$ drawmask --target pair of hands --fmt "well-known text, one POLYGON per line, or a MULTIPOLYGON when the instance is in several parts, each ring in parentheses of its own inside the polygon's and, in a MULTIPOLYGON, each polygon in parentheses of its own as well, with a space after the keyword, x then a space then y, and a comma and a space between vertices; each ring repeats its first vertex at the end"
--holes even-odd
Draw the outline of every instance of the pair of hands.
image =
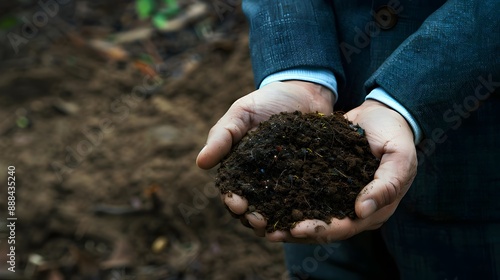
MULTIPOLYGON (((366 100, 363 104, 345 114, 346 118, 364 129, 372 152, 376 157, 381 159, 379 167, 374 175, 374 179, 358 195, 355 205, 355 211, 360 219, 353 220, 346 218, 341 220, 333 218, 330 224, 317 220, 308 220, 300 222, 290 231, 277 231, 270 233, 265 232, 266 219, 257 212, 248 212, 248 203, 246 199, 233 194, 221 197, 229 210, 238 215, 244 224, 249 224, 257 235, 278 242, 313 243, 323 243, 346 239, 363 231, 379 228, 392 215, 411 184, 416 174, 417 160, 412 131, 405 119, 397 112, 374 100, 366 100)), ((217 165, 236 143, 249 131, 256 128, 260 122, 267 120, 271 115, 281 112, 292 112, 297 110, 304 113, 315 112, 329 114, 333 112, 333 94, 328 89, 316 84, 299 81, 273 82, 272 83, 237 100, 220 120, 210 130, 206 145, 198 155, 197 164, 200 168, 209 169, 217 165)))

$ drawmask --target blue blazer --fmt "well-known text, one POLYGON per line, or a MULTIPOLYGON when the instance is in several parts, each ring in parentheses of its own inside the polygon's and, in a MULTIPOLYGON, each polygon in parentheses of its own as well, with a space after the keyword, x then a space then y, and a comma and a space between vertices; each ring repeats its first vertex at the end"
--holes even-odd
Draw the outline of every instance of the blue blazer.
POLYGON ((495 164, 500 155, 500 118, 498 94, 500 83, 500 0, 473 1, 469 0, 418 0, 362 1, 284 0, 280 1, 258 0, 243 1, 243 8, 250 25, 250 48, 256 86, 269 74, 292 68, 313 67, 331 70, 336 76, 339 86, 339 100, 336 105, 337 110, 348 110, 362 103, 368 92, 379 85, 410 111, 420 126, 426 138, 419 147, 419 171, 415 182, 407 196, 408 207, 433 219, 483 219, 500 221, 500 203, 493 198, 500 199, 500 171, 495 164), (389 6, 397 21, 390 29, 383 29, 377 20, 378 7, 389 6))
POLYGON ((348 110, 362 103, 368 92, 375 87, 381 87, 404 106, 417 121, 425 137, 418 147, 419 163, 417 177, 395 213, 382 229, 387 244, 397 261, 402 274, 408 278, 427 279, 429 267, 438 271, 456 271, 458 275, 473 275, 483 268, 485 275, 497 275, 500 270, 500 109, 499 89, 500 85, 500 0, 389 0, 383 1, 341 0, 243 0, 243 9, 250 24, 250 48, 256 86, 268 75, 287 69, 309 67, 331 70, 337 78, 339 98, 335 109, 348 110), (464 263, 455 263, 454 256, 470 256, 464 263))

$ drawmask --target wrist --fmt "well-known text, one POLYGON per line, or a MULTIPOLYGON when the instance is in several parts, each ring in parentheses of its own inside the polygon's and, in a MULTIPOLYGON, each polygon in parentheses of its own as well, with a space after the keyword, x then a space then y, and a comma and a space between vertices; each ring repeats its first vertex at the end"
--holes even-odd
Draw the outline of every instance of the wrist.
POLYGON ((336 100, 335 101, 335 96, 332 91, 328 88, 322 85, 316 83, 299 80, 288 80, 282 82, 285 83, 304 88, 304 92, 306 92, 309 94, 311 110, 313 112, 319 110, 315 108, 321 108, 325 106, 325 104, 335 104, 336 100))
POLYGON ((414 133, 410 125, 403 115, 389 106, 377 100, 372 99, 368 99, 363 102, 362 106, 368 109, 372 109, 376 110, 378 108, 383 108, 392 115, 393 118, 397 120, 399 124, 398 129, 403 132, 405 132, 402 134, 410 136, 411 140, 415 139, 414 138, 414 133))
POLYGON ((334 74, 329 70, 321 68, 311 67, 304 66, 280 71, 272 74, 266 77, 260 84, 259 88, 264 86, 270 83, 278 81, 301 81, 321 85, 329 90, 334 96, 333 100, 335 103, 338 99, 337 86, 337 81, 334 74))
POLYGON ((365 100, 375 100, 384 104, 399 113, 407 122, 411 127, 414 137, 414 142, 416 145, 421 141, 422 137, 422 131, 419 125, 416 120, 408 110, 400 103, 390 95, 381 87, 378 87, 374 89, 367 95, 365 100))

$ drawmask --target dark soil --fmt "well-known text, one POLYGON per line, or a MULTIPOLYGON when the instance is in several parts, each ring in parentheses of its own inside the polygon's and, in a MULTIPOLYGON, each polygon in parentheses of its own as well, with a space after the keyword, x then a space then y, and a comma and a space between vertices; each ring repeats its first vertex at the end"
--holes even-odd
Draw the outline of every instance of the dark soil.
POLYGON ((347 121, 339 112, 328 116, 319 113, 305 114, 296 112, 274 115, 267 121, 260 124, 257 130, 249 133, 242 140, 221 163, 216 183, 222 193, 232 192, 245 197, 249 203, 249 211, 256 211, 267 217, 267 231, 288 230, 298 222, 307 219, 318 219, 329 223, 332 217, 341 219, 347 217, 355 219, 354 203, 358 194, 365 185, 371 181, 379 163, 371 152, 363 130, 347 121))

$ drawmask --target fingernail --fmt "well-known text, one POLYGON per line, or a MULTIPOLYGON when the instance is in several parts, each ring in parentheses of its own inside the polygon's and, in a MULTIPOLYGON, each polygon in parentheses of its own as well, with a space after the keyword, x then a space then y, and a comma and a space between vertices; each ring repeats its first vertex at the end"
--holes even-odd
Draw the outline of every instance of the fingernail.
POLYGON ((377 207, 375 202, 373 199, 369 199, 361 203, 361 218, 365 218, 373 214, 377 209, 377 207))
MULTIPOLYGON (((250 213, 248 214, 257 220, 260 221, 262 221, 262 218, 254 212, 250 212, 252 213, 250 213)), ((248 221, 253 228, 256 228, 256 224, 252 223, 252 219, 248 219, 248 221)))
POLYGON ((254 216, 257 220, 262 221, 263 219, 263 217, 259 214, 255 212, 251 212, 251 215, 254 216))

